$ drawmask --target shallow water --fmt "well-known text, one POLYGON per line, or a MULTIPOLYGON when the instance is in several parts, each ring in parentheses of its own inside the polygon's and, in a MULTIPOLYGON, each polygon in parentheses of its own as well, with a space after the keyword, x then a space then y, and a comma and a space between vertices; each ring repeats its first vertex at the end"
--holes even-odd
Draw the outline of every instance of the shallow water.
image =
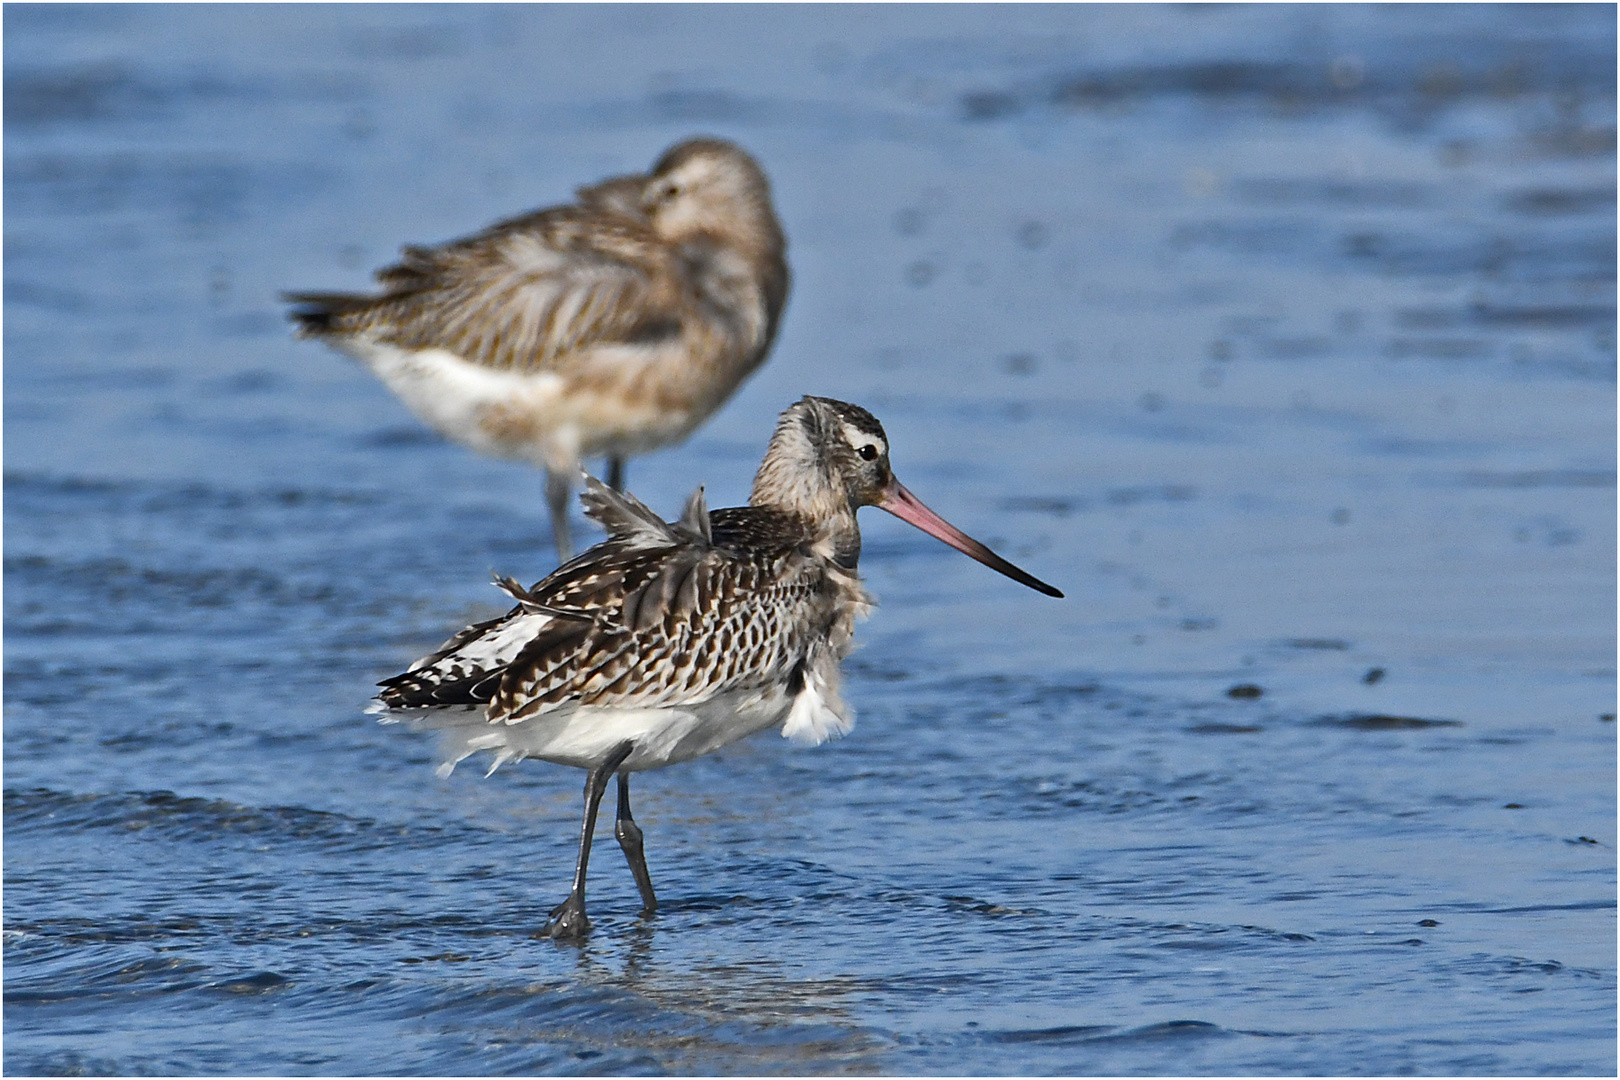
POLYGON ((1061 1073, 1612 1074, 1615 1069, 1615 17, 1612 7, 750 8, 6 7, 5 1071, 10 1073, 1061 1073), (739 139, 772 173, 797 275, 780 343, 767 367, 688 445, 631 462, 631 488, 668 514, 700 482, 716 506, 741 501, 776 412, 806 391, 865 403, 887 424, 899 476, 944 515, 1069 594, 1056 602, 1017 587, 881 514, 868 519, 863 569, 882 602, 848 668, 858 727, 841 743, 802 752, 769 734, 636 783, 663 912, 640 922, 633 883, 604 833, 594 864, 588 944, 533 940, 572 870, 580 774, 541 763, 435 779, 431 742, 361 716, 370 685, 496 604, 490 570, 533 580, 549 569, 539 477, 436 441, 360 368, 286 333, 277 290, 357 287, 404 242, 445 239, 623 169, 698 131, 739 139))

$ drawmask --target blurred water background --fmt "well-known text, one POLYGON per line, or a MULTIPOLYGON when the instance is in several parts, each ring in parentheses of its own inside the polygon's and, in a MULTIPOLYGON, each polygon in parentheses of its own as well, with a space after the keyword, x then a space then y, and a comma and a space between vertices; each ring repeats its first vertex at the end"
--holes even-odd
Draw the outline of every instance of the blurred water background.
POLYGON ((1601 1074, 1615 1072, 1615 8, 1590 6, 581 6, 11 6, 5 6, 5 372, 4 1067, 13 1073, 1258 1073, 1601 1074), (700 132, 738 139, 772 174, 797 277, 769 365, 688 445, 630 463, 630 487, 668 515, 701 482, 714 506, 741 502, 777 412, 806 391, 864 403, 886 423, 899 476, 944 515, 1069 594, 1051 602, 881 515, 868 517, 863 569, 882 602, 849 666, 857 729, 840 743, 804 752, 769 734, 640 781, 637 808, 665 911, 647 924, 613 844, 597 847, 588 944, 532 940, 572 872, 581 774, 541 763, 435 779, 431 743, 360 715, 373 683, 498 603, 490 570, 533 581, 552 568, 539 474, 439 442, 358 366, 287 333, 278 290, 359 287, 406 242, 439 242, 652 161, 667 144, 700 132))

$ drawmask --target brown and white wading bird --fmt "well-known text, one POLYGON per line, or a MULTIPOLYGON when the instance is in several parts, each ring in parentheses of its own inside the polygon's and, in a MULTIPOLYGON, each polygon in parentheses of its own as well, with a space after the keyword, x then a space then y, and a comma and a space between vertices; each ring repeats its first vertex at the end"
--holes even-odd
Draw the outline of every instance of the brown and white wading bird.
POLYGON ((402 674, 386 680, 370 711, 444 730, 442 775, 475 751, 494 751, 490 772, 507 761, 530 757, 586 769, 583 829, 572 891, 541 932, 547 937, 577 937, 589 929, 584 900, 587 866, 598 807, 610 777, 618 774, 617 836, 650 916, 657 904, 629 800, 629 774, 690 760, 772 726, 797 743, 816 744, 849 732, 853 716, 839 696, 840 662, 851 648, 855 621, 873 605, 856 572, 862 542, 855 512, 876 505, 1015 580, 1053 597, 1061 592, 1013 566, 930 511, 892 476, 887 438, 878 420, 859 406, 808 396, 782 413, 755 479, 748 506, 706 512, 701 488, 690 497, 679 522, 666 523, 639 501, 587 478, 586 509, 610 536, 527 590, 509 578, 496 580, 518 603, 504 616, 466 628, 402 674))
POLYGON ((749 154, 728 142, 704 137, 669 148, 648 174, 612 178, 577 191, 577 201, 497 223, 475 235, 436 247, 406 246, 399 263, 376 272, 382 294, 286 293, 299 336, 319 339, 363 361, 417 416, 441 434, 485 454, 531 462, 547 469, 547 494, 560 561, 571 555, 567 513, 571 483, 585 457, 606 455, 610 486, 622 487, 624 458, 680 441, 718 409, 765 357, 775 336, 789 286, 785 238, 772 206, 768 178, 749 154))

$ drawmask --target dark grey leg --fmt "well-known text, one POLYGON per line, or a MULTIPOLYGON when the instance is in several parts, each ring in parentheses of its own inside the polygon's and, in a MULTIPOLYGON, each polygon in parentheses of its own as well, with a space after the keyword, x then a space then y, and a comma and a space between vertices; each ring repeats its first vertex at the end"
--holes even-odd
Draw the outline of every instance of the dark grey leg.
POLYGON ((628 772, 620 772, 618 776, 618 799, 615 828, 615 835, 626 857, 643 900, 642 917, 656 915, 657 901, 644 858, 642 832, 633 820, 631 813, 628 777, 628 772))
POLYGON ((621 456, 611 456, 608 460, 608 475, 607 482, 609 487, 616 491, 623 491, 625 459, 621 456))
POLYGON ((633 750, 633 742, 625 741, 614 747, 602 764, 589 771, 584 790, 585 806, 583 827, 573 886, 569 897, 552 911, 548 922, 537 936, 561 939, 581 938, 591 929, 585 910, 585 888, 589 855, 598 811, 608 780, 633 750))
POLYGON ((570 483, 567 474, 548 470, 546 490, 547 499, 550 509, 557 552, 560 563, 568 561, 572 556, 568 518, 568 510, 570 494, 570 483))

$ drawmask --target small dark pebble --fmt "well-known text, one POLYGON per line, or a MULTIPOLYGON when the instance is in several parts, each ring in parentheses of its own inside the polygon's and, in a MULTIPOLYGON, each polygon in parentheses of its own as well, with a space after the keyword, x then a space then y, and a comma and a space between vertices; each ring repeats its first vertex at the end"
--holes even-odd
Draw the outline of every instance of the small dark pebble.
POLYGON ((1523 809, 1525 805, 1515 802, 1504 804, 1504 808, 1509 809, 1523 809))
POLYGON ((1373 685, 1381 681, 1384 677, 1386 673, 1385 669, 1379 667, 1375 667, 1368 670, 1361 680, 1368 685, 1373 685))
POLYGON ((1260 686, 1252 684, 1239 684, 1228 689, 1227 696, 1233 699, 1257 699, 1263 696, 1264 691, 1260 686))
POLYGON ((1417 925, 1424 927, 1435 927, 1441 924, 1438 921, 1431 918, 1426 918, 1418 922, 1417 925))

